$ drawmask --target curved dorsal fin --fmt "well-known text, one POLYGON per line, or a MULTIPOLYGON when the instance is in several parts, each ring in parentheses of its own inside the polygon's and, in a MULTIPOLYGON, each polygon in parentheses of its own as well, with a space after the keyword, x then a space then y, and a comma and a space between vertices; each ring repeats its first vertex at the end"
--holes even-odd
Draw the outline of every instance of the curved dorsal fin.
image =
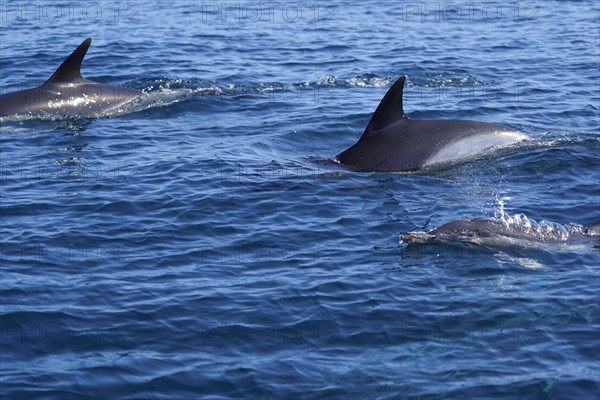
POLYGON ((406 77, 402 76, 396 81, 388 91, 378 106, 361 138, 361 139, 365 138, 370 134, 379 130, 401 119, 409 119, 404 115, 403 106, 403 90, 406 77))
POLYGON ((60 66, 50 78, 43 84, 71 82, 82 78, 80 71, 81 64, 91 43, 91 38, 88 38, 82 42, 60 66))

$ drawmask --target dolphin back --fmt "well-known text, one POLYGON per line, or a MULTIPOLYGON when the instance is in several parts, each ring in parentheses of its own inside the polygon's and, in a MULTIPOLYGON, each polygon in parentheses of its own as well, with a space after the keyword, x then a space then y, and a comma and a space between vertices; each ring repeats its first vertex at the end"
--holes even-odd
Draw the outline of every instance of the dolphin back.
POLYGON ((85 79, 81 74, 81 64, 91 44, 91 38, 87 38, 68 56, 49 79, 44 83, 37 87, 4 94, 0 95, 0 117, 15 115, 55 115, 67 117, 98 117, 121 111, 123 106, 143 95, 142 91, 124 87, 111 86, 85 79))

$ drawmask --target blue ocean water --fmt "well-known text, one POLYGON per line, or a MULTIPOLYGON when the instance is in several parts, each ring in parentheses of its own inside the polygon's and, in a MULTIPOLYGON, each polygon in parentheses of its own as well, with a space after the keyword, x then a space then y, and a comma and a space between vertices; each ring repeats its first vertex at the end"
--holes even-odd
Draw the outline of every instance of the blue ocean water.
POLYGON ((507 213, 523 213, 532 219, 586 225, 600 219, 600 8, 597 1, 453 2, 208 2, 176 1, 58 2, 0 2, 0 85, 3 93, 41 84, 83 39, 94 38, 81 72, 88 79, 145 90, 153 101, 132 113, 97 119, 7 119, 1 123, 0 262, 0 394, 6 399, 139 399, 252 398, 427 399, 450 398, 594 399, 600 393, 600 251, 516 248, 509 251, 441 245, 406 246, 399 242, 399 233, 431 229, 458 218, 494 217, 502 204, 507 213), (402 74, 408 77, 404 108, 410 118, 453 118, 498 122, 517 128, 534 138, 524 145, 463 162, 410 174, 352 172, 330 159, 358 139, 388 87, 402 74))

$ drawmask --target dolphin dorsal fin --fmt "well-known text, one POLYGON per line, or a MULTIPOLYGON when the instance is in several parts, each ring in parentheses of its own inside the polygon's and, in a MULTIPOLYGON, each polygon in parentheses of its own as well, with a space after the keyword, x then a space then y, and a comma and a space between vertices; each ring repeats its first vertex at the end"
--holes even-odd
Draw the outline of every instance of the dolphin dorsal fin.
POLYGON ((361 139, 366 137, 372 133, 377 131, 401 119, 409 119, 405 115, 403 109, 403 91, 406 78, 407 77, 403 76, 396 81, 388 91, 378 106, 362 136, 361 139))
POLYGON ((76 80, 83 79, 80 72, 81 64, 91 43, 91 38, 88 38, 82 42, 65 60, 55 72, 44 84, 72 82, 76 80))

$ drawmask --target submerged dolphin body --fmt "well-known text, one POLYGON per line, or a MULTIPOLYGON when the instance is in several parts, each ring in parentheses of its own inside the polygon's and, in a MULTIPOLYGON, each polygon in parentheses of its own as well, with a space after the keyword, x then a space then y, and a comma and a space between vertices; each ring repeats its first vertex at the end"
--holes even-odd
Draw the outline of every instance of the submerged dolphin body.
POLYGON ((82 77, 80 71, 81 64, 91 43, 92 39, 88 38, 80 44, 47 81, 38 87, 0 95, 0 117, 15 115, 45 115, 75 117, 95 117, 105 115, 142 96, 143 92, 132 89, 107 85, 91 81, 82 77))
POLYGON ((600 221, 586 227, 575 225, 562 225, 545 221, 539 223, 522 216, 518 218, 509 218, 509 221, 490 219, 458 220, 450 222, 428 232, 409 232, 400 235, 401 240, 406 243, 446 243, 487 245, 498 247, 514 245, 522 247, 544 247, 548 246, 563 247, 600 247, 600 221))
POLYGON ((496 124, 483 122, 462 120, 411 120, 403 112, 403 91, 405 80, 404 75, 394 83, 382 100, 358 142, 335 157, 335 161, 356 170, 367 171, 414 171, 429 165, 464 159, 477 155, 492 147, 509 144, 528 138, 528 136, 514 129, 496 124))

